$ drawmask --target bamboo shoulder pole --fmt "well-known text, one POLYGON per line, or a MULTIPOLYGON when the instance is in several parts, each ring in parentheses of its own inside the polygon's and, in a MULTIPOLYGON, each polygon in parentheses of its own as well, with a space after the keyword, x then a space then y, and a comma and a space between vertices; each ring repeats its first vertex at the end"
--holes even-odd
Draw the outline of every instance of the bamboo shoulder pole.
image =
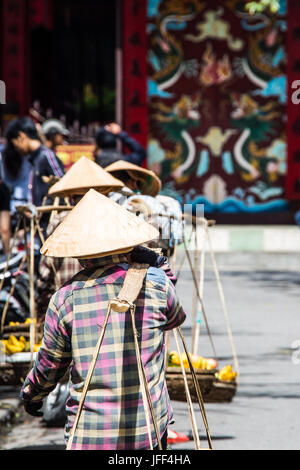
POLYGON ((206 226, 207 237, 209 248, 211 258, 216 278, 223 311, 225 319, 226 325, 233 356, 235 367, 239 378, 239 365, 235 345, 231 328, 224 292, 220 277, 215 255, 213 249, 210 235, 208 226, 206 226))
MULTIPOLYGON (((199 305, 197 292, 195 284, 193 290, 192 305, 192 347, 191 349, 195 354, 196 329, 197 322, 198 306, 199 305)), ((199 255, 199 242, 197 230, 197 226, 194 235, 194 260, 193 269, 195 277, 195 283, 199 287, 199 260, 200 262, 199 255)))
POLYGON ((36 317, 35 300, 34 271, 34 249, 35 227, 35 218, 31 215, 30 224, 30 254, 29 277, 30 299, 30 317, 31 321, 30 326, 30 344, 31 358, 31 362, 33 362, 33 357, 34 347, 36 340, 36 317))

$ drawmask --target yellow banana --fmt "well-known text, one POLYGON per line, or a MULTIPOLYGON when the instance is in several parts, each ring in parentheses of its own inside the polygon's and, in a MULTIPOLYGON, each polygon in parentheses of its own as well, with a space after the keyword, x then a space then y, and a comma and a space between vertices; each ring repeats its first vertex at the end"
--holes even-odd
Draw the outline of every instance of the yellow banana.
POLYGON ((19 344, 19 342, 16 337, 11 335, 9 338, 9 343, 13 345, 18 346, 19 344))
POLYGON ((10 355, 21 352, 22 350, 23 349, 17 346, 12 345, 8 343, 7 342, 6 348, 6 352, 9 356, 10 355))
POLYGON ((176 365, 180 365, 180 359, 178 353, 175 351, 171 351, 169 354, 169 365, 173 366, 176 365))
POLYGON ((17 353, 22 352, 25 348, 26 341, 24 337, 21 337, 19 341, 15 336, 13 336, 11 335, 8 340, 5 340, 5 343, 6 353, 10 355, 13 354, 17 353))
POLYGON ((224 367, 218 372, 214 375, 220 380, 225 381, 234 381, 237 376, 237 373, 232 371, 232 366, 229 365, 224 367))
POLYGON ((42 340, 40 343, 34 345, 34 352, 38 352, 42 344, 42 340))

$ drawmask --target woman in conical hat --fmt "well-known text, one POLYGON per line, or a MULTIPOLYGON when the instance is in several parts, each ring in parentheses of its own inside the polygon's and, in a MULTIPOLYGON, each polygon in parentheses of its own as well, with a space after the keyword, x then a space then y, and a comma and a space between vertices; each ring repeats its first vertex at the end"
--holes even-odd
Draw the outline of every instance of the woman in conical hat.
POLYGON ((60 258, 97 258, 116 253, 129 252, 135 246, 140 245, 158 237, 160 233, 151 225, 146 223, 134 215, 125 210, 108 198, 91 189, 87 193, 67 216, 50 237, 46 241, 41 250, 41 253, 47 256, 54 256, 60 258))
MULTIPOLYGON (((125 183, 115 178, 90 159, 83 156, 79 159, 61 179, 50 186, 48 194, 53 197, 58 198, 69 197, 71 206, 77 203, 88 190, 93 189, 103 194, 107 194, 113 190, 121 190, 125 183)), ((62 285, 75 275, 82 268, 77 259, 58 259, 55 254, 53 258, 42 256, 39 264, 39 268, 37 284, 37 307, 38 315, 42 317, 45 313, 50 299, 54 292, 62 285)), ((51 235, 55 229, 66 217, 68 213, 66 210, 59 212, 53 211, 46 232, 47 238, 51 235)), ((55 209, 55 206, 39 208, 42 210, 50 210, 55 209)))
POLYGON ((48 194, 53 197, 65 197, 77 195, 84 195, 88 190, 92 188, 104 194, 107 194, 112 191, 120 190, 124 185, 124 183, 113 176, 91 160, 84 156, 82 156, 78 161, 74 163, 67 173, 55 184, 50 188, 48 194))
POLYGON ((123 160, 119 160, 106 167, 105 170, 110 173, 114 176, 122 181, 128 187, 132 190, 154 197, 160 192, 161 188, 161 181, 157 175, 153 171, 140 167, 129 162, 123 160))
POLYGON ((165 254, 172 255, 175 245, 182 243, 183 229, 182 211, 179 202, 172 198, 167 196, 161 196, 159 193, 161 189, 161 182, 157 175, 153 172, 124 161, 118 161, 108 166, 106 170, 119 179, 133 192, 127 197, 123 194, 116 192, 109 193, 110 198, 132 212, 137 212, 147 221, 152 224, 159 230, 161 235, 159 241, 151 242, 149 246, 161 248, 165 254))
MULTIPOLYGON (((27 412, 38 416, 44 399, 71 366, 70 383, 70 395, 66 405, 67 417, 65 430, 66 442, 73 426, 83 388, 105 318, 109 300, 117 297, 122 289, 125 277, 131 263, 131 257, 135 246, 145 243, 158 236, 156 229, 106 197, 91 189, 67 216, 41 248, 42 253, 52 256, 77 257, 85 268, 68 282, 52 297, 46 314, 43 344, 38 353, 35 364, 25 381, 21 391, 21 396, 27 412)), ((95 357, 96 365, 90 381, 81 415, 72 443, 71 450, 138 450, 149 449, 150 442, 142 392, 140 385, 130 313, 112 311, 99 355, 95 357)), ((185 314, 178 299, 173 285, 162 270, 153 267, 149 267, 136 303, 135 320, 143 365, 148 382, 156 420, 163 447, 166 448, 167 430, 172 414, 165 378, 164 357, 164 331, 178 327, 185 319, 185 314)), ((152 439, 153 447, 157 446, 156 435, 153 431, 152 439)))

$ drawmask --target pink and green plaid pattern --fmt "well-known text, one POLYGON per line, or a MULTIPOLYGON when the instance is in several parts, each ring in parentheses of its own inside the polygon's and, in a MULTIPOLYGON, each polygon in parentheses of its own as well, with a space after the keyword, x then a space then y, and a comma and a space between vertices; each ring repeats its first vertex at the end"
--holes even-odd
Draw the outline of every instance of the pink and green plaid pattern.
MULTIPOLYGON (((84 383, 96 344, 100 334, 109 300, 117 296, 121 289, 129 266, 125 256, 118 256, 87 261, 83 270, 61 288, 51 299, 46 316, 43 344, 38 354, 37 359, 22 388, 21 397, 28 385, 30 397, 34 400, 42 399, 55 388, 56 384, 71 365, 71 385, 70 396, 67 402, 67 421, 65 431, 66 441, 73 424, 84 383)), ((112 312, 75 436, 72 448, 78 450, 112 450, 149 449, 149 444, 145 415, 138 376, 133 334, 130 315, 130 311, 123 313, 112 312)), ((185 314, 178 300, 173 284, 161 269, 149 268, 143 288, 136 302, 136 321, 142 358, 161 435, 165 433, 168 424, 172 417, 172 412, 164 375, 164 332, 180 325, 185 319, 185 314)), ((153 442, 157 444, 153 431, 153 442)))

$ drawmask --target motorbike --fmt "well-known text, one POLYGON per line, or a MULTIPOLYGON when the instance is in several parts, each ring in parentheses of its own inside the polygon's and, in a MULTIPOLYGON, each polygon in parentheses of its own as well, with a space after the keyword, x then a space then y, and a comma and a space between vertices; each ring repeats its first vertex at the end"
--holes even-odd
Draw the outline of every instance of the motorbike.
POLYGON ((8 300, 8 306, 4 324, 4 326, 8 325, 11 322, 16 322, 23 323, 29 315, 29 311, 30 307, 29 302, 29 277, 27 272, 26 263, 24 264, 21 272, 19 272, 19 266, 26 252, 22 250, 12 254, 12 255, 8 263, 8 268, 6 271, 8 255, 0 255, 0 282, 3 282, 3 286, 0 292, 0 320, 2 323, 2 316, 4 308, 8 300), (10 293, 13 286, 15 287, 13 293, 10 297, 10 293))

